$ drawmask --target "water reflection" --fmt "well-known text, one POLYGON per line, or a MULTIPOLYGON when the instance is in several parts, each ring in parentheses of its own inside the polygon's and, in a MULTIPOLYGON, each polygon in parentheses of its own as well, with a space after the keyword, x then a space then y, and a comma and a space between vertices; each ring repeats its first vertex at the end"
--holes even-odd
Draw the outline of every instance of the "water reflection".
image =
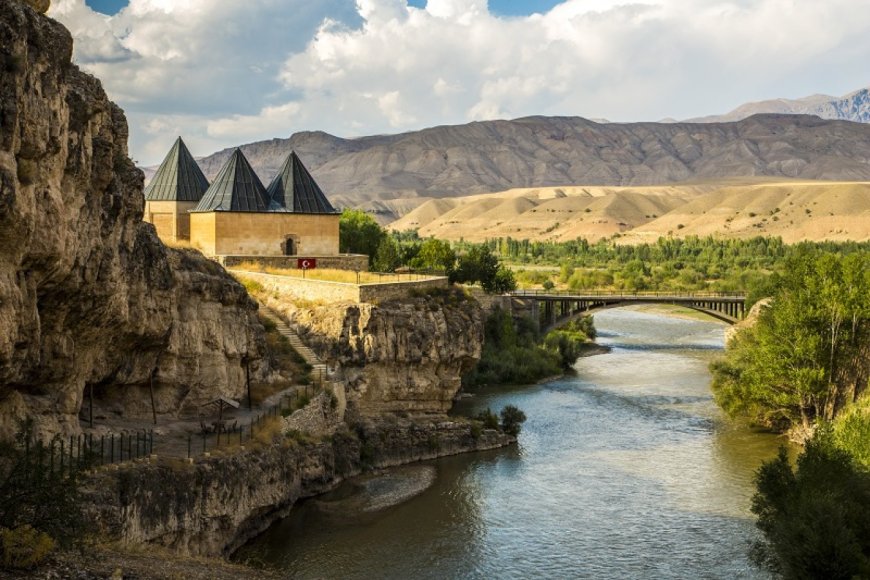
POLYGON ((595 317, 602 341, 613 348, 611 354, 581 359, 575 376, 543 385, 485 390, 460 405, 460 412, 472 413, 486 407, 520 406, 529 417, 516 448, 434 461, 437 476, 431 488, 403 504, 373 513, 324 516, 313 502, 304 503, 240 555, 259 558, 299 578, 494 578, 759 577, 746 560, 746 547, 754 532, 748 509, 752 474, 762 459, 773 456, 778 440, 727 423, 712 402, 706 365, 722 344, 722 326, 701 321, 668 318, 627 310, 610 310, 595 317))

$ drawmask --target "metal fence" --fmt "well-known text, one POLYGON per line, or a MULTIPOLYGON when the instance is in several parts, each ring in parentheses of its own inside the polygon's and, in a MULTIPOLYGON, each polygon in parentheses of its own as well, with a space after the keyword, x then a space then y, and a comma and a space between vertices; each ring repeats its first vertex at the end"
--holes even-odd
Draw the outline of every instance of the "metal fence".
POLYGON ((153 430, 124 431, 116 434, 96 436, 91 433, 67 437, 56 437, 47 443, 40 441, 32 442, 29 437, 24 440, 24 457, 25 461, 50 474, 69 475, 85 469, 142 458, 152 454, 156 437, 153 430))

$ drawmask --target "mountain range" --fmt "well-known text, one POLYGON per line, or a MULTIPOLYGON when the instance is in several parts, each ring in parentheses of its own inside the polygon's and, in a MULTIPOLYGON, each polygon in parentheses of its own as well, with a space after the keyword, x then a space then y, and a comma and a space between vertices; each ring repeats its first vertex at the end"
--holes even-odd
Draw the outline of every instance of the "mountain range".
POLYGON ((865 123, 870 123, 870 88, 864 88, 840 97, 836 97, 828 95, 814 95, 799 99, 775 99, 749 103, 743 105, 726 114, 709 116, 689 120, 686 122, 729 122, 741 120, 756 114, 768 113, 781 114, 801 114, 814 115, 824 119, 843 120, 865 123))
MULTIPOLYGON (((362 206, 391 220, 430 198, 449 198, 516 188, 574 185, 638 186, 733 177, 766 176, 793 179, 870 180, 870 124, 821 119, 813 116, 761 114, 730 123, 597 123, 578 117, 533 117, 436 127, 402 134, 344 139, 320 132, 297 133, 287 139, 274 139, 240 146, 263 180, 271 179, 286 154, 294 149, 336 206, 362 206)), ((204 171, 211 179, 232 151, 228 149, 199 160, 204 171)))

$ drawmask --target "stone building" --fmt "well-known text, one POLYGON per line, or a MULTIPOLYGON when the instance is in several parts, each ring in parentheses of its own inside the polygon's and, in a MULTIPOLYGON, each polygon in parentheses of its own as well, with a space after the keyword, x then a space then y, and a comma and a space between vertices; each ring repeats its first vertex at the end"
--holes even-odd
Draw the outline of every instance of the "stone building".
POLYGON ((189 211, 195 208, 208 188, 209 183, 181 138, 179 137, 159 167, 153 178, 145 189, 145 208, 144 219, 154 225, 160 238, 169 243, 190 239, 190 222, 189 211))
POLYGON ((163 162, 146 190, 146 204, 145 219, 155 225, 161 238, 167 241, 189 240, 190 244, 211 256, 337 256, 339 252, 339 220, 340 216, 294 152, 289 154, 278 173, 266 189, 239 148, 233 152, 210 186, 180 137, 163 162))

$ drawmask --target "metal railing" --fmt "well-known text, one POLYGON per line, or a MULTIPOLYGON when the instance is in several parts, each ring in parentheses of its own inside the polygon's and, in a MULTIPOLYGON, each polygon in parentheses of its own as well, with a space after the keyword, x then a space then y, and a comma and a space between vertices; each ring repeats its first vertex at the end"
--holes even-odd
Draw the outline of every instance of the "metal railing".
POLYGON ((524 297, 528 296, 537 297, 559 297, 584 299, 605 298, 683 298, 687 299, 726 298, 745 300, 745 294, 741 293, 717 292, 676 292, 656 291, 634 292, 622 292, 607 290, 587 290, 583 291, 561 290, 518 290, 508 293, 512 296, 524 297))

